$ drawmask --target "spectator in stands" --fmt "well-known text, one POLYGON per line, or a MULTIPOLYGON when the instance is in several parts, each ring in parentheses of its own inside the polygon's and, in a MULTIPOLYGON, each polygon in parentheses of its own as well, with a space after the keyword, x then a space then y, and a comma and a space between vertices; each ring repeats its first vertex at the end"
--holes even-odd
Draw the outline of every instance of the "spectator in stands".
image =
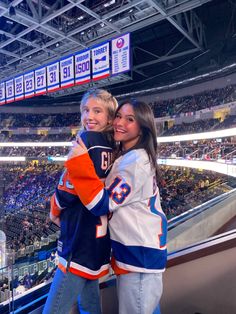
POLYGON ((157 163, 156 159, 157 145, 154 117, 150 107, 142 102, 133 100, 124 102, 118 107, 113 124, 115 141, 120 142, 120 148, 116 159, 106 181, 106 189, 96 174, 93 164, 90 158, 86 147, 81 139, 74 146, 69 155, 69 159, 66 164, 72 183, 81 200, 94 215, 113 214, 109 222, 111 234, 112 250, 112 265, 117 277, 119 308, 119 314, 152 314, 158 305, 162 292, 162 273, 165 269, 167 256, 166 247, 167 221, 160 204, 159 191, 157 185, 157 163))
MULTIPOLYGON (((80 313, 100 314, 101 312, 98 279, 108 273, 109 269, 110 255, 110 241, 109 234, 107 230, 107 216, 97 217, 88 212, 82 204, 70 182, 70 178, 66 170, 62 175, 58 186, 55 193, 52 198, 51 214, 51 219, 61 225, 61 234, 58 244, 59 264, 43 312, 45 314, 68 313, 77 299, 80 313)), ((81 111, 81 118, 84 129, 91 132, 84 132, 80 135, 84 140, 96 167, 97 174, 104 179, 111 162, 112 151, 114 147, 114 142, 112 134, 112 123, 117 105, 115 98, 107 91, 98 89, 89 91, 83 96, 80 107, 81 111)), ((78 163, 76 167, 81 167, 78 163)))
POLYGON ((30 275, 29 274, 28 272, 24 277, 23 280, 23 284, 25 288, 26 289, 30 289, 32 287, 33 283, 33 281, 30 275))

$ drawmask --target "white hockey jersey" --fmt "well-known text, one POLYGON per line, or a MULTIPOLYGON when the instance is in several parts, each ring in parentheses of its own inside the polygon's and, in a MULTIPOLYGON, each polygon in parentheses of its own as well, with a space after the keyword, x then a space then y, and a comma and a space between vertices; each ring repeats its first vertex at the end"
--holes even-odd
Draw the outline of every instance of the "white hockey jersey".
POLYGON ((167 220, 161 208, 159 193, 154 172, 151 167, 147 153, 144 149, 135 149, 128 152, 118 158, 114 163, 112 169, 105 181, 106 189, 96 175, 92 162, 87 154, 82 155, 67 161, 66 166, 69 172, 72 183, 85 206, 95 215, 102 215, 112 211, 112 217, 109 222, 112 245, 112 252, 115 262, 119 269, 126 271, 151 273, 156 272, 160 272, 165 269, 167 256, 166 244, 167 232, 167 220), (79 169, 74 166, 79 162, 81 166, 79 169))

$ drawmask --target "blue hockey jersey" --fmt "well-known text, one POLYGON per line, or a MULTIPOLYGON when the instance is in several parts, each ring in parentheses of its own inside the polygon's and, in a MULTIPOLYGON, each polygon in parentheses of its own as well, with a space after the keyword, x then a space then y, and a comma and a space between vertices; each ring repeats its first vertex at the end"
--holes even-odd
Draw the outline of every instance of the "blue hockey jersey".
MULTIPOLYGON (((52 198, 51 203, 51 211, 53 215, 60 216, 61 232, 58 242, 59 268, 63 271, 67 270, 77 275, 90 279, 96 279, 108 273, 110 258, 110 243, 109 232, 107 228, 107 216, 96 217, 86 209, 80 200, 72 184, 67 170, 65 170, 61 177, 60 181, 52 198)), ((87 148, 94 165, 97 175, 101 178, 105 178, 112 159, 112 146, 106 133, 94 132, 90 131, 86 132, 81 133, 81 137, 87 148)), ((81 167, 79 162, 76 167, 81 167)))

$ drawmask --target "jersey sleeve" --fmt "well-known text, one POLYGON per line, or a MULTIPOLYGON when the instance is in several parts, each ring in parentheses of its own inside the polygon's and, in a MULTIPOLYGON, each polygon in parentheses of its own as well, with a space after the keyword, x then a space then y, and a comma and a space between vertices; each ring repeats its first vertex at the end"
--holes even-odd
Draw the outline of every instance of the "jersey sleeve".
POLYGON ((50 205, 50 211, 52 215, 57 217, 60 216, 61 208, 58 206, 55 193, 54 193, 52 197, 51 196, 50 205))
MULTIPOLYGON (((74 205, 78 201, 78 197, 74 188, 70 181, 69 175, 67 170, 65 169, 62 174, 60 178, 59 182, 56 188, 55 192, 51 198, 51 202, 50 211, 54 216, 60 216, 61 210, 74 205)), ((89 148, 89 139, 88 132, 84 131, 84 132, 80 134, 80 136, 87 148, 88 146, 89 148)), ((78 168, 78 163, 77 166, 78 168)))
POLYGON ((114 177, 108 187, 104 188, 103 184, 97 176, 92 161, 87 153, 69 160, 65 164, 70 176, 71 180, 78 195, 79 195, 80 199, 87 209, 97 216, 106 214, 115 210, 122 206, 138 201, 140 198, 140 192, 145 182, 144 178, 146 174, 143 168, 137 165, 135 159, 128 164, 125 164, 119 168, 119 175, 114 177), (81 167, 75 167, 78 162, 80 163, 81 167))

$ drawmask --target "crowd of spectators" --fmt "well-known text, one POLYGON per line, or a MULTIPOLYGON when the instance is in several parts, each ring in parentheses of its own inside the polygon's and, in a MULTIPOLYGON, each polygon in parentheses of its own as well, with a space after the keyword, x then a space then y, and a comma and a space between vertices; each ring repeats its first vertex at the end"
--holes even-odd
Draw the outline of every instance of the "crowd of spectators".
POLYGON ((51 164, 44 162, 38 163, 37 161, 30 163, 26 167, 22 167, 18 173, 15 176, 12 182, 5 189, 3 196, 3 200, 4 206, 6 212, 14 212, 19 210, 23 208, 27 208, 31 207, 36 204, 40 200, 45 200, 54 188, 59 179, 61 172, 62 166, 55 164, 51 164))
POLYGON ((18 114, 10 113, 12 114, 4 113, 0 113, 0 127, 4 128, 12 128, 25 127, 29 128, 42 127, 67 127, 78 126, 80 123, 80 119, 79 106, 78 108, 78 112, 74 113, 70 113, 46 114, 34 114, 16 113, 18 114))
POLYGON ((198 120, 191 123, 187 123, 177 124, 172 127, 163 133, 162 136, 178 135, 183 134, 188 134, 204 132, 209 131, 214 128, 214 126, 220 123, 218 119, 208 119, 206 120, 198 120))
POLYGON ((203 109, 210 108, 220 105, 228 103, 236 100, 235 85, 231 85, 226 87, 219 89, 205 91, 197 94, 182 97, 163 101, 154 101, 150 103, 150 104, 153 109, 155 117, 173 116, 177 116, 182 113, 195 112, 203 109))
POLYGON ((187 159, 208 160, 213 160, 224 159, 232 162, 236 154, 236 143, 232 142, 230 138, 224 138, 219 141, 215 139, 204 140, 192 141, 187 141, 176 143, 162 143, 159 145, 158 156, 160 158, 183 158, 187 159))
POLYGON ((2 132, 4 133, 0 133, 0 141, 3 142, 53 142, 70 141, 74 136, 70 133, 47 134, 28 134, 30 133, 22 134, 14 134, 7 132, 2 132))
MULTIPOLYGON (((154 101, 150 103, 156 117, 173 116, 177 116, 182 113, 195 112, 206 108, 210 108, 231 102, 236 100, 235 85, 231 85, 226 87, 219 89, 205 91, 197 94, 161 101, 154 101)), ((28 128, 49 127, 53 128, 56 127, 78 127, 80 124, 80 120, 79 105, 78 108, 78 112, 72 113, 44 114, 34 114, 18 113, 16 114, 0 113, 0 128, 20 128, 24 127, 28 128)))
POLYGON ((232 128, 236 126, 236 116, 234 115, 228 115, 221 123, 220 119, 212 119, 214 118, 203 120, 197 120, 193 122, 189 123, 176 124, 171 127, 167 130, 162 133, 162 136, 178 135, 183 134, 187 134, 198 133, 202 132, 218 130, 223 129, 232 128))
MULTIPOLYGON (((43 283, 48 283, 53 277, 55 273, 56 266, 58 262, 57 259, 57 253, 54 251, 48 252, 47 256, 48 266, 44 271, 37 271, 35 270, 31 273, 28 272, 22 275, 14 275, 12 279, 8 277, 6 272, 1 274, 0 279, 0 303, 8 300, 13 291, 14 298, 28 290, 43 283)), ((14 271, 18 272, 18 268, 14 266, 14 271)))
MULTIPOLYGON (((5 164, 3 168, 3 172, 6 176, 6 187, 2 197, 5 212, 5 216, 0 223, 5 227, 1 228, 6 232, 8 249, 24 252, 25 247, 32 245, 36 248, 38 242, 59 230, 58 227, 51 223, 48 217, 50 197, 55 188, 62 170, 62 164, 50 164, 42 162, 37 164, 31 163, 26 166, 12 166, 8 168, 5 164)), ((169 218, 199 204, 209 198, 211 194, 215 196, 214 191, 209 189, 207 195, 203 196, 202 183, 204 181, 204 187, 212 185, 215 182, 219 190, 219 186, 222 182, 221 175, 210 173, 206 175, 193 170, 176 169, 172 170, 162 168, 162 183, 160 190, 163 208, 169 218)))
POLYGON ((160 189, 161 201, 162 207, 167 216, 168 219, 172 218, 176 216, 221 194, 226 191, 226 187, 222 184, 228 181, 226 179, 224 176, 211 172, 206 172, 202 173, 194 170, 179 168, 162 171, 162 183, 160 189))
POLYGON ((14 157, 19 156, 45 158, 43 157, 54 156, 58 156, 56 157, 62 156, 66 156, 69 150, 69 147, 51 146, 53 147, 0 147, 0 156, 5 156, 3 157, 9 156, 14 157))
MULTIPOLYGON (((235 127, 236 125, 236 115, 229 115, 221 123, 220 119, 214 118, 202 120, 197 120, 193 122, 189 123, 175 124, 167 130, 164 131, 161 136, 177 135, 182 134, 187 134, 203 132, 235 127)), ((5 131, 0 132, 0 142, 53 142, 70 141, 75 137, 70 133, 65 133, 49 134, 45 133, 35 134, 28 133, 20 134, 15 134, 11 132, 5 131)))
MULTIPOLYGON (((62 165, 35 161, 27 164, 18 165, 6 164, 1 165, 1 172, 3 176, 1 183, 3 187, 2 195, 0 195, 1 205, 0 229, 5 232, 7 239, 7 249, 16 252, 16 256, 23 256, 34 251, 36 249, 41 247, 41 244, 48 244, 48 237, 52 235, 57 235, 59 228, 49 220, 49 211, 50 197, 58 181, 62 171, 62 165)), ((50 240, 56 241, 56 237, 50 237, 50 240)))
POLYGON ((228 116, 227 116, 223 122, 214 127, 214 129, 224 129, 229 128, 236 127, 236 115, 230 115, 228 116))
MULTIPOLYGON (((48 235, 49 236, 56 233, 59 229, 59 227, 52 223, 49 218, 48 212, 45 211, 35 210, 34 211, 25 209, 15 213, 7 214, 1 220, 2 228, 6 235, 7 239, 7 248, 15 252, 19 251, 17 256, 23 256, 27 253, 32 253, 40 247, 44 240, 48 239, 48 235), (25 252, 26 247, 30 246, 34 246, 29 251, 25 252)), ((44 242, 47 243, 47 241, 44 242)))

